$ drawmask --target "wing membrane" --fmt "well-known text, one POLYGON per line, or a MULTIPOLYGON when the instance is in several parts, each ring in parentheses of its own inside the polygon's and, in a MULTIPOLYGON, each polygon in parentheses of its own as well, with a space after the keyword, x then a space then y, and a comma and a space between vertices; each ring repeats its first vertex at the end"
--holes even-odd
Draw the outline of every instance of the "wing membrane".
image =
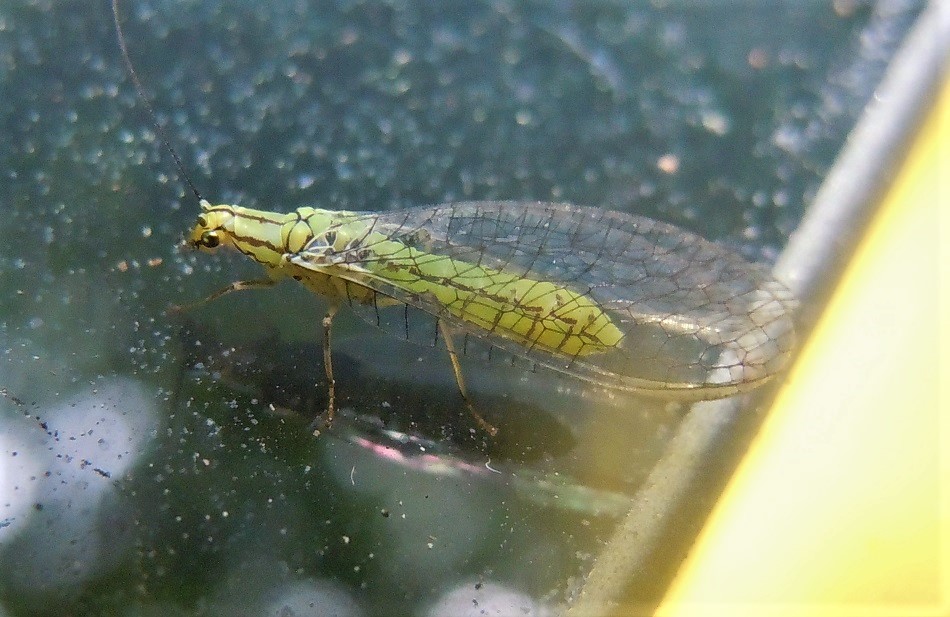
MULTIPOLYGON (((541 202, 466 202, 383 213, 366 213, 346 223, 361 230, 360 240, 334 254, 334 275, 382 295, 384 302, 372 295, 375 305, 407 304, 444 321, 451 329, 540 364, 606 387, 693 399, 718 398, 751 388, 775 373, 785 362, 794 340, 791 312, 797 304, 788 290, 772 278, 767 269, 747 262, 727 249, 681 229, 643 217, 600 209, 541 202), (517 340, 498 326, 503 315, 480 323, 458 316, 437 293, 421 293, 407 282, 386 275, 375 261, 393 257, 393 246, 413 248, 399 253, 414 269, 472 292, 465 303, 490 305, 491 294, 504 286, 486 280, 486 272, 496 272, 533 282, 519 288, 554 294, 541 285, 551 283, 571 292, 569 304, 591 303, 601 308, 623 335, 617 343, 598 348, 576 344, 577 349, 517 340)), ((326 247, 307 247, 290 261, 301 267, 319 270, 326 259, 326 247)))

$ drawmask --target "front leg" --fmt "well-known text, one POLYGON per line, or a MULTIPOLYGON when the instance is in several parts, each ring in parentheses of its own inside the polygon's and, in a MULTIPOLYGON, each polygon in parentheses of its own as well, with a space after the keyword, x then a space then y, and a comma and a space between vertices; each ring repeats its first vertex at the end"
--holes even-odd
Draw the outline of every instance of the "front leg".
POLYGON ((200 300, 186 305, 173 305, 168 309, 167 313, 179 313, 189 311, 221 297, 232 292, 253 289, 260 289, 272 287, 276 282, 270 278, 264 279, 256 279, 252 280, 236 281, 200 300))

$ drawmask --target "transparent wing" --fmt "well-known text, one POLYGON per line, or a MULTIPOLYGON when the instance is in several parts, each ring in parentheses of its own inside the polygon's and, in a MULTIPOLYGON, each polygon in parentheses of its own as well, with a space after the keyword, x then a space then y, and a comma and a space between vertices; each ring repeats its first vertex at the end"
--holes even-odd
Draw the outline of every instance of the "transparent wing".
MULTIPOLYGON (((797 304, 790 292, 762 267, 748 262, 725 248, 679 228, 642 217, 597 208, 538 202, 466 202, 383 213, 368 213, 355 219, 362 226, 362 240, 334 256, 335 262, 353 269, 335 275, 376 294, 353 294, 376 309, 396 303, 409 321, 407 306, 419 309, 458 332, 520 357, 606 387, 695 400, 727 396, 754 387, 783 367, 795 340, 791 314, 797 304), (439 260, 454 260, 454 277, 476 276, 484 270, 467 271, 456 264, 470 264, 527 279, 552 282, 600 306, 623 334, 618 343, 596 353, 568 353, 511 339, 499 329, 458 317, 432 294, 420 294, 402 282, 366 272, 378 257, 372 248, 384 239, 417 248, 418 268, 432 270, 439 260)), ((303 250, 292 262, 312 270, 326 248, 313 246, 303 250)), ((434 322, 425 325, 425 332, 435 332, 434 322)), ((468 290, 479 286, 461 281, 468 290)))

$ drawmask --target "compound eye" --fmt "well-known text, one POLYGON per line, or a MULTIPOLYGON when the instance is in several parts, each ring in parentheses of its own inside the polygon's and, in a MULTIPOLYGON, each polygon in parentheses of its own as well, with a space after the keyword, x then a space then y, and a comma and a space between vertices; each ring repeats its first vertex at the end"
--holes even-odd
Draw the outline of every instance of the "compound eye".
POLYGON ((215 248, 219 246, 220 242, 220 238, 216 232, 208 232, 201 235, 201 245, 207 248, 215 248))
POLYGON ((197 225, 200 227, 207 227, 208 225, 207 220, 203 215, 199 215, 197 219, 197 225))

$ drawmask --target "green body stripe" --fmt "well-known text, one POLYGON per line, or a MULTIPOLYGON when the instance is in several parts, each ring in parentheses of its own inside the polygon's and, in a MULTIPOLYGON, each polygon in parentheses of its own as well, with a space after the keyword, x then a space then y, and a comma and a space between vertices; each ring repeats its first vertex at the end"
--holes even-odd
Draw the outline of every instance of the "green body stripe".
POLYGON ((531 347, 538 346, 570 356, 582 356, 602 352, 617 345, 624 336, 598 304, 585 296, 555 283, 524 278, 505 272, 426 252, 381 237, 370 241, 375 258, 367 261, 365 267, 371 275, 418 295, 433 297, 452 314, 463 320, 531 347))

